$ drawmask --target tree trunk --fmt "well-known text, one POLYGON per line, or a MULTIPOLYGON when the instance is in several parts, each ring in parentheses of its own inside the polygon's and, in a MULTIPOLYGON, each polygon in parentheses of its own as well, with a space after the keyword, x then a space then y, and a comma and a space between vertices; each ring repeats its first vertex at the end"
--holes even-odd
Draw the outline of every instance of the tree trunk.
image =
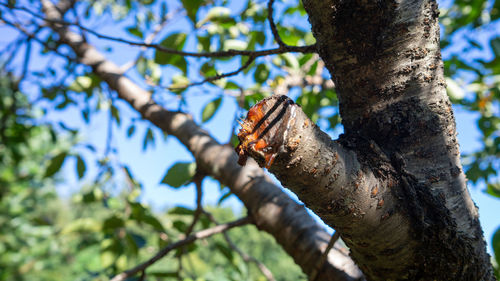
POLYGON ((297 105, 286 98, 272 97, 263 101, 250 110, 239 137, 241 141, 239 149, 242 160, 249 154, 275 174, 282 184, 296 193, 301 200, 328 224, 340 232, 342 238, 351 249, 351 255, 369 280, 494 280, 490 260, 486 251, 477 210, 468 193, 465 176, 461 166, 453 113, 445 88, 439 42, 438 8, 434 0, 408 1, 341 1, 337 0, 319 1, 303 0, 318 46, 320 55, 332 75, 338 94, 344 133, 337 141, 333 141, 307 118, 297 105))

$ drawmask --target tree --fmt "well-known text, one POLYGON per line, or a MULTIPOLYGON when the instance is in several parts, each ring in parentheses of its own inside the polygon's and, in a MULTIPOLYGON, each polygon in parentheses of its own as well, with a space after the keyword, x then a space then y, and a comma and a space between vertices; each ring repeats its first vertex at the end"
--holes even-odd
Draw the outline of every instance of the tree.
MULTIPOLYGON (((47 52, 55 53, 68 61, 66 72, 72 72, 80 63, 87 66, 85 75, 78 76, 69 87, 44 87, 44 97, 51 100, 61 97, 60 109, 77 102, 71 92, 85 93, 87 101, 104 89, 112 89, 118 97, 167 134, 178 138, 192 153, 196 160, 196 171, 193 165, 181 163, 173 167, 163 181, 174 186, 183 185, 192 175, 198 187, 204 175, 212 176, 228 187, 246 205, 251 220, 258 228, 271 234, 311 279, 324 280, 388 279, 493 280, 493 273, 474 205, 468 194, 465 176, 460 163, 453 112, 447 95, 439 42, 438 8, 434 1, 373 2, 304 1, 305 9, 292 5, 282 13, 307 12, 314 37, 297 29, 275 25, 272 0, 264 13, 255 3, 247 2, 239 20, 252 23, 256 30, 249 30, 235 21, 225 1, 212 6, 201 1, 182 1, 182 6, 197 32, 191 38, 199 44, 200 53, 186 51, 187 33, 170 32, 160 44, 151 43, 170 16, 162 8, 159 17, 148 8, 154 1, 110 5, 98 2, 79 9, 70 0, 55 4, 43 0, 39 12, 11 2, 2 6, 26 14, 36 28, 28 28, 2 14, 3 21, 23 33, 27 50, 21 78, 26 74, 32 40, 40 43, 47 52), (182 109, 188 88, 207 83, 228 91, 237 90, 241 107, 247 108, 261 99, 266 91, 260 87, 273 75, 269 88, 278 93, 258 103, 250 109, 239 134, 239 162, 245 166, 238 166, 237 156, 232 147, 220 144, 183 112, 168 110, 155 101, 145 87, 156 90, 154 97, 161 100, 160 91, 167 89, 179 97, 182 109), (135 25, 127 28, 131 34, 140 38, 156 16, 161 21, 156 30, 142 42, 102 34, 80 23, 79 12, 91 13, 113 7, 116 14, 135 11, 135 25), (123 74, 129 67, 119 67, 108 59, 87 40, 88 35, 146 48, 133 64, 147 83, 143 88, 123 74), (274 174, 326 223, 337 230, 332 239, 301 205, 292 200, 269 179, 247 155, 274 174), (327 121, 332 129, 338 122, 340 115, 345 133, 334 142, 313 123, 327 121), (254 69, 255 87, 247 89, 224 79, 254 69), (199 68, 204 80, 189 83, 188 57, 207 58, 199 68), (266 46, 266 33, 257 29, 268 20, 272 37, 279 46, 256 51, 256 46, 266 46), (241 56, 241 65, 237 70, 220 74, 216 68, 224 68, 224 59, 241 56), (301 107, 279 93, 286 93, 291 86, 307 87, 297 100, 301 107), (350 249, 352 260, 331 244, 339 235, 350 249), (280 54, 276 63, 286 74, 271 68, 258 58, 280 54), (321 119, 320 108, 337 104, 338 97, 339 113, 321 119), (159 74, 159 65, 174 66, 180 74, 166 78, 159 74), (332 75, 334 84, 328 82, 323 73, 323 63, 332 75), (172 85, 157 90, 162 80, 170 80, 172 85), (47 32, 43 23, 50 29, 48 38, 42 31, 47 32), (154 48, 154 59, 146 52, 154 48), (289 52, 300 53, 295 58, 289 52), (354 265, 355 261, 365 276, 354 265)), ((480 125, 486 138, 491 139, 484 151, 488 155, 498 155, 498 119, 486 109, 498 102, 498 89, 470 103, 459 98, 464 105, 478 106, 483 116, 480 125)), ((498 161, 485 159, 487 165, 474 163, 469 170, 489 183, 498 161)), ((451 14, 447 17, 460 23, 450 27, 452 31, 478 21, 479 15, 451 14)), ((202 122, 213 116, 222 101, 219 96, 203 109, 202 122)), ((110 106, 110 117, 120 124, 120 111, 113 102, 110 106)), ((118 280, 145 270, 147 264, 117 276, 118 280)), ((481 80, 495 72, 498 62, 483 63, 493 71, 479 76, 481 80)), ((490 12, 493 21, 499 15, 496 1, 490 12)), ((194 225, 203 210, 199 204, 193 215, 194 225)), ((498 191, 498 184, 492 183, 487 186, 491 193, 498 191)), ((154 137, 149 129, 144 142, 146 146, 154 137)), ((477 1, 480 15, 485 1, 477 1)), ((491 40, 493 49, 497 51, 498 41, 491 40)), ((81 111, 88 119, 88 105, 81 111)))

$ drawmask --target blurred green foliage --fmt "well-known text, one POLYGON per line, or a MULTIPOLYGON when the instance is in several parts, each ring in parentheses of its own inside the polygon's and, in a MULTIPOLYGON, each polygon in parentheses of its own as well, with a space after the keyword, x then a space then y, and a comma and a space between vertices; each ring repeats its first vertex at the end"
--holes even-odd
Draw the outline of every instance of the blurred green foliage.
MULTIPOLYGON (((165 213, 153 214, 149 207, 135 201, 141 190, 139 184, 130 184, 131 189, 114 196, 105 190, 104 183, 86 187, 69 198, 62 198, 54 191, 57 180, 54 175, 60 167, 60 149, 68 146, 67 140, 48 125, 38 124, 25 95, 18 91, 12 77, 5 75, 0 78, 0 117, 2 121, 0 129, 0 250, 0 280, 105 280, 145 260, 169 243, 181 239, 187 226, 192 220, 193 210, 177 207, 165 213)), ((177 271, 179 260, 176 254, 172 254, 147 270, 147 275, 159 280, 189 280, 190 276, 196 276, 200 280, 264 280, 254 264, 248 264, 231 249, 220 234, 213 238, 196 242, 193 246, 187 247, 182 259, 185 269, 181 272, 177 271)), ((229 235, 238 247, 268 264, 278 280, 306 280, 300 270, 269 235, 260 232, 253 226, 246 226, 231 231, 229 235)), ((225 222, 236 219, 230 209, 208 208, 218 221, 225 222)), ((195 230, 215 226, 204 215, 195 230)), ((65 155, 71 155, 66 149, 65 155)))

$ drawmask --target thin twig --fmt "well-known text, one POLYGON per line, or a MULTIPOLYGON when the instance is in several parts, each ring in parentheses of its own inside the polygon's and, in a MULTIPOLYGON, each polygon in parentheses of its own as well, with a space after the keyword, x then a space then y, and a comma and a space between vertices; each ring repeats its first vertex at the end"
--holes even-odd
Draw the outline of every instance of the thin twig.
POLYGON ((173 250, 191 243, 197 240, 207 238, 215 234, 221 233, 226 231, 232 228, 240 226, 245 225, 251 222, 250 217, 245 217, 229 223, 219 225, 208 229, 202 230, 191 235, 182 240, 178 241, 167 246, 160 251, 154 256, 145 262, 131 269, 127 270, 122 273, 117 275, 110 280, 112 281, 122 281, 134 275, 150 266, 162 258, 172 250, 173 250))
MULTIPOLYGON (((192 232, 203 212, 202 200, 203 194, 202 187, 202 183, 204 176, 200 171, 197 171, 192 180, 195 184, 196 188, 196 209, 193 215, 193 219, 191 223, 188 227, 184 234, 185 237, 189 236, 192 232)), ((184 247, 181 247, 180 250, 182 253, 178 257, 178 267, 177 271, 179 276, 183 268, 182 257, 185 253, 184 247)))
POLYGON ((320 271, 324 264, 327 259, 328 255, 330 251, 333 247, 335 243, 339 238, 340 234, 337 230, 332 236, 327 246, 327 247, 318 261, 315 268, 314 269, 310 276, 309 280, 312 281, 316 281, 316 280, 319 275, 320 271))
POLYGON ((80 19, 76 8, 72 7, 72 11, 75 18, 76 24, 79 28, 81 37, 82 37, 84 42, 88 42, 86 35, 83 29, 79 27, 81 26, 80 22, 80 19))
MULTIPOLYGON (((271 271, 261 262, 254 257, 247 254, 240 249, 232 240, 229 235, 225 232, 223 234, 225 240, 229 247, 240 255, 245 262, 253 262, 261 272, 268 281, 276 281, 271 271)), ((204 213, 209 219, 211 221, 217 225, 218 225, 218 223, 215 219, 212 214, 208 212, 204 212, 204 213)))
POLYGON ((277 27, 274 21, 273 16, 273 11, 274 13, 273 6, 274 0, 269 0, 268 3, 268 19, 271 29, 273 36, 276 41, 281 48, 286 48, 288 47, 282 40, 278 32, 277 27))
MULTIPOLYGON (((161 22, 158 24, 153 28, 153 32, 147 36, 144 40, 144 43, 149 44, 151 44, 156 37, 174 15, 178 15, 180 9, 178 9, 166 15, 165 15, 161 22)), ((141 50, 135 59, 131 61, 126 63, 120 67, 123 73, 127 72, 129 69, 136 65, 139 60, 144 54, 147 49, 146 47, 141 47, 141 50)))
POLYGON ((192 181, 195 183, 196 191, 196 209, 194 212, 193 216, 193 220, 189 227, 187 229, 184 236, 188 236, 193 230, 200 217, 203 212, 202 199, 203 195, 202 184, 203 178, 206 177, 202 173, 198 171, 194 176, 192 181))
POLYGON ((25 29, 20 25, 16 23, 14 23, 4 18, 0 17, 0 21, 16 29, 22 33, 30 39, 34 40, 49 50, 62 57, 71 61, 75 61, 77 60, 73 58, 68 55, 63 54, 58 51, 57 48, 50 46, 30 32, 25 29))
POLYGON ((146 276, 145 270, 142 270, 141 275, 138 281, 144 281, 146 276))
POLYGON ((107 128, 106 144, 105 145, 104 157, 102 158, 108 158, 109 154, 110 154, 112 149, 113 133, 113 118, 114 118, 112 109, 114 105, 113 106, 113 101, 112 94, 110 90, 108 90, 108 96, 110 104, 107 128))
MULTIPOLYGON (((25 36, 20 35, 14 40, 13 40, 9 43, 4 48, 0 50, 0 58, 4 56, 6 54, 8 54, 7 58, 1 60, 0 68, 6 68, 7 64, 8 66, 12 60, 16 57, 17 51, 24 43, 24 42, 28 40, 25 36)), ((2 23, 3 22, 0 16, 0 23, 2 23)))
POLYGON ((19 81, 23 80, 27 75, 29 67, 30 58, 31 54, 31 40, 29 37, 26 43, 27 43, 23 65, 23 69, 21 75, 19 79, 19 81))
POLYGON ((42 16, 24 7, 14 6, 9 6, 4 3, 0 3, 0 5, 7 7, 11 9, 15 9, 27 12, 33 16, 50 23, 59 24, 69 26, 76 26, 99 38, 127 44, 133 46, 138 46, 156 49, 163 52, 182 56, 199 57, 221 57, 244 56, 250 56, 257 57, 276 54, 280 54, 290 52, 311 53, 316 52, 316 45, 296 46, 281 46, 277 48, 261 50, 256 51, 252 50, 240 50, 230 49, 225 51, 207 52, 195 53, 197 52, 188 52, 167 48, 157 44, 151 44, 140 42, 127 40, 122 38, 101 34, 92 29, 80 25, 76 23, 73 23, 61 20, 49 19, 42 16))
POLYGON ((255 57, 250 55, 247 61, 247 62, 236 70, 228 73, 219 74, 214 76, 208 77, 205 79, 201 81, 191 83, 185 86, 179 87, 164 87, 170 91, 183 90, 193 86, 198 86, 208 82, 212 82, 220 79, 236 75, 241 72, 245 69, 248 68, 255 59, 255 57))

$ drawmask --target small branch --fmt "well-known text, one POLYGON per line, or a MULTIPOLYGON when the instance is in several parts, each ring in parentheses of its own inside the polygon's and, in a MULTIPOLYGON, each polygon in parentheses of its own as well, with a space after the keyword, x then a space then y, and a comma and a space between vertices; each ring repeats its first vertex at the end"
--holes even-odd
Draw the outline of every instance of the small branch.
MULTIPOLYGON (((80 32, 80 34, 82 37, 84 41, 84 42, 88 42, 86 35, 81 27, 79 16, 77 11, 78 10, 73 7, 72 11, 75 18, 76 24, 79 28, 80 32)), ((58 2, 61 3, 65 1, 63 1, 58 2)), ((60 13, 63 14, 65 13, 60 13)))
POLYGON ((193 215, 193 220, 189 227, 187 229, 184 236, 188 236, 193 230, 200 217, 203 212, 202 199, 203 196, 202 183, 204 176, 201 172, 198 171, 194 176, 192 181, 195 183, 196 189, 196 209, 193 215))
POLYGON ((31 46, 32 46, 30 37, 27 41, 26 43, 27 45, 26 47, 24 60, 23 64, 23 68, 19 81, 23 80, 27 75, 29 67, 30 58, 31 54, 31 46))
POLYGON ((268 19, 271 29, 273 36, 276 41, 280 47, 281 48, 287 48, 288 46, 284 43, 279 35, 276 25, 273 18, 273 6, 274 0, 269 0, 268 3, 268 19))
MULTIPOLYGON (((2 49, 0 51, 0 58, 1 58, 5 55, 6 58, 1 60, 0 68, 5 68, 6 70, 6 66, 9 65, 12 60, 13 60, 17 53, 17 50, 30 38, 26 39, 24 36, 20 35, 14 40, 13 40, 2 49)), ((0 17, 0 23, 3 23, 2 19, 0 17)))
POLYGON ((112 94, 109 90, 108 92, 109 96, 109 101, 110 103, 108 121, 107 127, 106 146, 105 144, 104 158, 108 157, 110 153, 112 148, 113 134, 113 110, 112 112, 113 102, 112 94))
POLYGON ((184 239, 171 244, 164 248, 160 251, 154 256, 145 262, 116 276, 111 279, 111 281, 123 281, 132 276, 144 270, 162 258, 172 250, 173 250, 191 243, 197 240, 207 238, 215 234, 221 233, 226 231, 232 228, 240 226, 245 225, 251 222, 250 217, 245 217, 235 221, 217 226, 197 232, 189 236, 184 239))
MULTIPOLYGON (((240 255, 245 262, 253 262, 261 272, 268 281, 276 281, 271 271, 261 262, 254 257, 249 255, 245 253, 234 243, 226 232, 224 232, 223 235, 225 240, 229 247, 240 255)), ((217 225, 218 225, 218 223, 215 219, 211 213, 205 212, 204 213, 209 219, 211 221, 217 225)))
POLYGON ((138 281, 144 281, 146 276, 145 270, 142 270, 141 275, 138 281))
MULTIPOLYGON (((188 227, 184 234, 185 237, 189 236, 192 232, 204 211, 203 209, 202 202, 203 192, 202 187, 202 183, 204 176, 202 172, 198 170, 194 176, 192 182, 194 182, 196 187, 196 209, 193 215, 193 219, 191 223, 188 227)), ((178 257, 178 268, 177 270, 179 278, 183 269, 183 263, 182 258, 185 253, 185 249, 182 247, 180 247, 181 253, 178 257)))
POLYGON ((63 54, 58 51, 57 48, 50 46, 40 39, 34 34, 28 31, 20 25, 16 23, 14 23, 4 18, 0 17, 0 22, 2 22, 16 29, 23 34, 29 38, 37 42, 49 50, 53 52, 63 58, 67 59, 71 61, 75 61, 77 60, 73 58, 68 55, 63 54))
POLYGON ((255 57, 250 55, 246 63, 236 70, 231 72, 217 75, 209 77, 201 81, 195 82, 182 87, 166 87, 166 89, 173 91, 177 90, 181 90, 194 86, 198 86, 208 82, 212 82, 220 79, 236 75, 241 72, 245 69, 248 68, 255 59, 255 57))
POLYGON ((325 262, 331 249, 332 249, 335 243, 339 238, 340 234, 337 230, 332 236, 327 247, 318 261, 318 262, 315 268, 311 274, 309 280, 312 281, 316 281, 316 280, 319 275, 319 273, 325 262))
POLYGON ((287 46, 276 48, 256 51, 248 50, 237 50, 231 49, 226 51, 208 52, 197 53, 195 52, 187 52, 174 49, 166 48, 158 44, 151 44, 140 42, 132 41, 116 37, 101 34, 92 29, 83 26, 76 23, 73 23, 62 20, 50 19, 44 17, 24 7, 15 6, 11 7, 4 3, 0 3, 0 5, 13 9, 24 11, 35 17, 50 23, 68 26, 75 26, 99 38, 127 44, 133 46, 138 46, 152 48, 166 53, 183 56, 196 57, 221 57, 244 56, 251 56, 258 57, 262 56, 292 52, 309 53, 316 52, 316 45, 296 46, 287 46))
MULTIPOLYGON (((153 28, 153 32, 147 36, 144 40, 144 43, 149 44, 151 44, 156 37, 174 15, 178 15, 180 11, 179 10, 181 9, 177 9, 177 10, 170 13, 165 16, 160 23, 159 23, 153 28)), ((122 72, 124 73, 137 64, 138 60, 142 57, 147 49, 146 47, 141 47, 141 50, 135 59, 122 65, 121 68, 122 72)))

